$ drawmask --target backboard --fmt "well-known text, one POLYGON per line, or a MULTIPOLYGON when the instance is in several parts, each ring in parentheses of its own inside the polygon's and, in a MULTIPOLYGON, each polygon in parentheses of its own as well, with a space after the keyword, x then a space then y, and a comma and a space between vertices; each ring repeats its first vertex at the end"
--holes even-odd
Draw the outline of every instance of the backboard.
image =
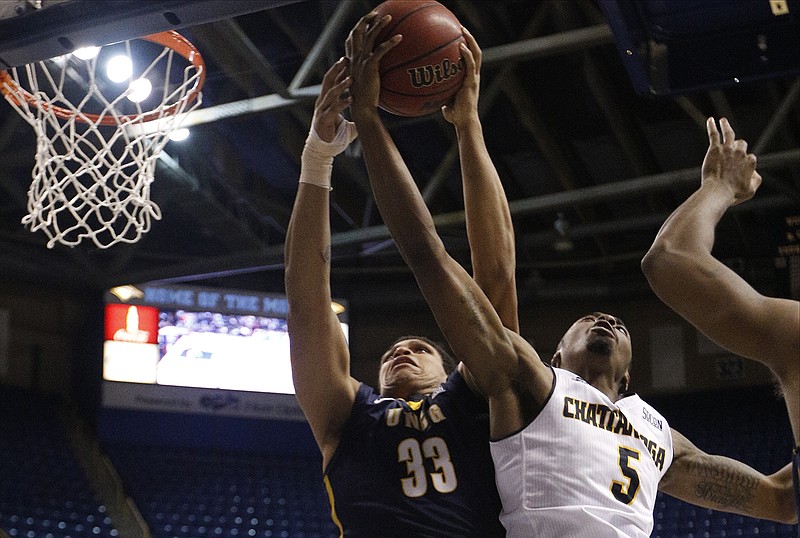
POLYGON ((0 0, 0 69, 7 69, 58 56, 86 46, 99 46, 169 30, 174 30, 294 3, 300 0, 48 0, 0 0))

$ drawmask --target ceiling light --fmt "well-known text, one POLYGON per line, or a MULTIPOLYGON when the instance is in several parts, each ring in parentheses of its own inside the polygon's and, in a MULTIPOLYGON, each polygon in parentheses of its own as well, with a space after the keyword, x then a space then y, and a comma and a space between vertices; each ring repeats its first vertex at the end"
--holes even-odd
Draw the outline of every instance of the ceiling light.
POLYGON ((88 46, 79 48, 73 51, 73 55, 82 60, 89 60, 95 58, 99 53, 101 47, 93 46, 88 46))
POLYGON ((146 78, 139 78, 130 83, 126 97, 131 101, 135 103, 138 103, 146 99, 150 94, 152 90, 152 83, 146 78))
POLYGON ((133 70, 132 61, 128 56, 122 55, 118 55, 111 58, 106 65, 106 73, 109 80, 118 83, 122 82, 130 78, 133 70))
POLYGON ((181 141, 185 140, 189 137, 190 133, 189 129, 185 128, 180 128, 173 131, 169 134, 169 139, 173 141, 181 141))
POLYGON ((108 291, 123 301, 127 301, 133 298, 141 299, 145 294, 139 289, 132 285, 124 285, 115 287, 108 291))
POLYGON ((66 64, 67 59, 67 55, 61 55, 51 58, 50 57, 50 61, 57 65, 57 66, 62 67, 66 64))

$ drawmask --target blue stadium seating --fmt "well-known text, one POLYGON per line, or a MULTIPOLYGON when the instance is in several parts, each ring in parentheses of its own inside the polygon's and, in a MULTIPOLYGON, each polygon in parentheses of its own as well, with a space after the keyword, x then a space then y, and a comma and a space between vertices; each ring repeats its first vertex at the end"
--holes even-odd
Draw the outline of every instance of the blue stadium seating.
MULTIPOLYGON (((339 535, 330 518, 329 508, 322 483, 319 456, 304 448, 296 454, 252 452, 214 448, 126 444, 104 446, 151 530, 153 538, 332 538, 339 535)), ((0 507, 0 527, 12 537, 49 538, 117 537, 117 532, 72 453, 58 411, 60 400, 5 386, 0 391, 0 507)), ((703 450, 740 459, 763 472, 774 472, 788 461, 792 443, 784 402, 775 399, 768 387, 693 394, 658 395, 645 398, 664 414, 671 424, 703 450)), ((660 493, 656 505, 652 538, 797 537, 797 527, 702 509, 660 493)))
POLYGON ((214 449, 150 446, 112 445, 105 448, 151 530, 154 538, 194 537, 327 538, 339 536, 330 518, 330 513, 321 478, 321 463, 319 457, 304 455, 266 454, 214 449))
MULTIPOLYGON (((667 419, 672 427, 684 435, 700 448, 708 453, 724 455, 744 462, 764 473, 775 472, 789 462, 793 443, 785 405, 782 399, 777 399, 769 387, 735 389, 702 393, 678 394, 647 398, 667 419)), ((696 507, 664 494, 659 494, 654 515, 656 523, 651 538, 692 538, 759 537, 798 538, 797 525, 784 525, 696 507)))
POLYGON ((10 537, 41 538, 117 537, 118 533, 90 484, 83 468, 72 451, 61 417, 63 401, 56 397, 46 396, 16 387, 2 386, 0 390, 0 484, 0 526, 10 537))

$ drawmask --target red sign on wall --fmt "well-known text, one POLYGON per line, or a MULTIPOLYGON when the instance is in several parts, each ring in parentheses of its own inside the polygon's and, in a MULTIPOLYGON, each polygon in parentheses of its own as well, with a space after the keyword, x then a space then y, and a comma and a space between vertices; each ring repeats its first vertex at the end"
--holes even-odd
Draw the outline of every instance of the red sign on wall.
POLYGON ((147 306, 111 303, 106 305, 105 326, 105 340, 155 344, 158 336, 158 321, 159 311, 156 307, 147 306))

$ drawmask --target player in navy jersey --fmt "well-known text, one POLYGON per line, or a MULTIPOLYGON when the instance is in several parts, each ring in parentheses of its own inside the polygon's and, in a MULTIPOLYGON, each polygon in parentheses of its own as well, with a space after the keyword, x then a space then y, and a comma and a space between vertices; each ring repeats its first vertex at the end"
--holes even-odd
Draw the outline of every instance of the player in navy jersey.
MULTIPOLYGON (((488 409, 484 399, 475 394, 457 371, 431 393, 411 395, 404 398, 387 397, 362 384, 358 390, 351 414, 340 435, 339 446, 326 471, 326 483, 334 493, 332 502, 335 515, 345 529, 359 536, 435 536, 456 538, 462 536, 503 536, 498 520, 500 504, 494 488, 494 473, 488 447, 488 409)), ((436 360, 436 349, 430 342, 418 337, 400 339, 387 353, 382 370, 407 369, 422 354, 436 360)))
POLYGON ((550 363, 545 365, 529 342, 505 326, 482 289, 446 251, 422 195, 377 112, 380 83, 378 69, 381 58, 402 39, 395 36, 381 43, 374 42, 389 20, 372 13, 362 18, 351 31, 346 45, 352 78, 352 117, 357 126, 375 200, 384 221, 417 282, 452 350, 468 366, 473 382, 489 400, 491 448, 503 509, 501 517, 510 537, 554 536, 585 537, 648 537, 653 527, 652 507, 658 490, 699 506, 784 522, 793 521, 790 465, 769 477, 746 465, 724 457, 705 454, 668 425, 661 415, 635 395, 626 394, 632 357, 631 339, 623 322, 611 314, 595 313, 580 318, 568 329, 550 363))
POLYGON ((701 186, 667 219, 642 262, 642 267, 654 292, 668 305, 720 346, 738 355, 758 361, 769 367, 779 382, 787 407, 796 447, 794 451, 797 511, 800 518, 800 407, 800 301, 765 296, 755 290, 742 278, 712 255, 716 226, 728 208, 751 199, 762 182, 756 168, 756 156, 747 152, 747 142, 737 138, 727 118, 720 119, 721 137, 714 118, 708 118, 707 123, 709 146, 702 168, 701 186))
MULTIPOLYGON (((347 93, 350 82, 344 61, 339 61, 325 75, 302 157, 300 182, 286 240, 286 289, 289 302, 289 327, 293 375, 297 396, 322 453, 325 482, 334 520, 343 536, 372 538, 411 537, 493 538, 505 535, 499 520, 500 505, 489 451, 488 407, 462 363, 453 371, 445 367, 446 353, 432 342, 420 337, 405 337, 394 343, 381 359, 378 392, 350 376, 348 348, 337 319, 331 310, 329 197, 333 157, 345 149, 355 135, 353 125, 340 115, 351 101, 347 93)), ((473 38, 467 34, 465 82, 453 101, 443 109, 444 118, 455 126, 461 158, 467 227, 475 276, 508 328, 518 329, 514 268, 514 241, 510 215, 500 180, 487 152, 477 111, 481 52, 473 38)))

